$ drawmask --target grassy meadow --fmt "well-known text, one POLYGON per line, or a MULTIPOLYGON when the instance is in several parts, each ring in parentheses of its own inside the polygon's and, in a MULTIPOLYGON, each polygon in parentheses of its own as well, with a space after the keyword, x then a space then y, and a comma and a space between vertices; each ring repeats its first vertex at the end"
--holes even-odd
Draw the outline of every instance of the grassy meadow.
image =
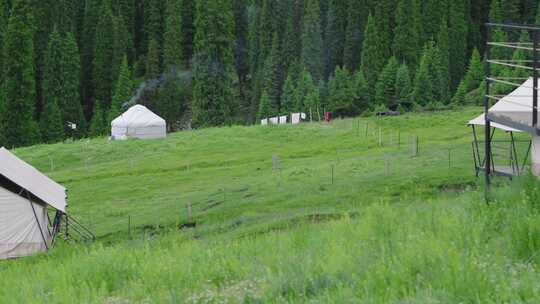
POLYGON ((60 244, 49 253, 29 258, 0 262, 0 303, 538 303, 540 299, 540 274, 536 268, 540 258, 540 190, 533 178, 522 178, 511 183, 499 179, 491 206, 484 204, 481 180, 474 175, 471 147, 472 136, 466 122, 482 111, 478 107, 463 110, 413 114, 396 117, 335 120, 332 124, 310 123, 294 126, 217 128, 171 134, 166 140, 110 142, 103 138, 17 149, 15 153, 69 189, 69 212, 96 232, 97 240, 91 244, 60 244), (196 223, 196 228, 178 229, 189 221, 196 223), (187 204, 192 205, 192 219, 188 218, 187 204))

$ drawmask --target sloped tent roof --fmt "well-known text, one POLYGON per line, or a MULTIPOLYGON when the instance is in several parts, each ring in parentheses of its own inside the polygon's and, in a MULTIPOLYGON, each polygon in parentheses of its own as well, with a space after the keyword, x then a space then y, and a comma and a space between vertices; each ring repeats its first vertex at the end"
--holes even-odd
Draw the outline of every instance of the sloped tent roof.
MULTIPOLYGON (((491 127, 496 128, 502 130, 506 132, 523 132, 521 131, 498 123, 492 122, 491 123, 491 127)), ((473 119, 468 122, 468 125, 477 125, 484 126, 485 124, 485 114, 481 114, 481 115, 473 119)))
POLYGON ((66 199, 66 188, 60 185, 49 178, 27 163, 17 157, 6 149, 2 147, 0 150, 0 174, 12 182, 23 188, 42 201, 55 209, 65 213, 67 204, 66 199))
MULTIPOLYGON (((533 78, 529 78, 524 83, 509 94, 503 97, 489 109, 488 114, 489 117, 492 121, 492 126, 506 131, 519 132, 523 131, 522 128, 528 129, 532 124, 533 91, 533 78), (517 126, 523 127, 518 129, 517 126)), ((469 122, 470 125, 485 125, 484 114, 483 114, 469 122)), ((540 89, 539 91, 539 98, 540 96, 540 89)))
POLYGON ((166 137, 166 121, 154 113, 144 106, 140 105, 134 105, 125 112, 111 122, 112 131, 111 129, 112 136, 127 136, 139 138, 161 138, 166 137))
POLYGON ((488 117, 494 122, 525 131, 530 131, 532 127, 533 91, 533 78, 528 78, 522 85, 506 96, 501 99, 493 106, 489 110, 488 117))

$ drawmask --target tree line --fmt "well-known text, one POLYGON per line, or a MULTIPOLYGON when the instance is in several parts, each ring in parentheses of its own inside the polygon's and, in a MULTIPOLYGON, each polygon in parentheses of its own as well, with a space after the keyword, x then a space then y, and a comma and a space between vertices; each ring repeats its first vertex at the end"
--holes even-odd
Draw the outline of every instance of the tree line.
MULTIPOLYGON (((537 0, 169 0, 0 0, 0 144, 8 147, 57 142, 65 139, 107 134, 111 121, 131 103, 142 103, 166 119, 170 131, 177 129, 181 120, 189 120, 196 127, 254 123, 260 118, 300 111, 319 119, 326 110, 343 117, 390 109, 402 111, 439 108, 480 101, 484 80, 485 22, 534 23, 537 19, 537 0), (76 131, 69 127, 68 122, 77 124, 76 131)), ((493 40, 529 42, 530 38, 526 31, 517 36, 498 30, 493 33, 493 40)), ((494 56, 525 61, 530 55, 525 51, 494 50, 494 56)), ((521 72, 498 66, 492 73, 508 77, 519 77, 521 72)), ((497 85, 494 90, 501 93, 508 89, 497 85)))

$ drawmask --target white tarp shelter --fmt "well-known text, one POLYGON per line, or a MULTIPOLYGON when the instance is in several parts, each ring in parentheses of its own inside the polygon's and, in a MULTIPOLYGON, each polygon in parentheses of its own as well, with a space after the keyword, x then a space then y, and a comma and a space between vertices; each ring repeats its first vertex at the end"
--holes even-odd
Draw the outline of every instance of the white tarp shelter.
MULTIPOLYGON (((492 127, 508 132, 513 132, 534 131, 532 126, 533 100, 533 78, 528 78, 526 81, 509 94, 499 99, 488 111, 488 117, 490 118, 492 127)), ((532 134, 531 163, 533 173, 540 176, 540 137, 532 134)), ((483 114, 469 122, 469 125, 485 125, 485 116, 483 114)))
POLYGON ((154 113, 144 106, 140 105, 133 106, 124 113, 111 122, 111 135, 113 139, 126 138, 151 139, 166 138, 166 121, 154 113))
POLYGON ((53 238, 47 213, 48 206, 64 213, 66 208, 66 189, 38 171, 33 167, 15 156, 4 148, 0 148, 0 260, 31 255, 41 251, 46 251, 50 246, 53 238))

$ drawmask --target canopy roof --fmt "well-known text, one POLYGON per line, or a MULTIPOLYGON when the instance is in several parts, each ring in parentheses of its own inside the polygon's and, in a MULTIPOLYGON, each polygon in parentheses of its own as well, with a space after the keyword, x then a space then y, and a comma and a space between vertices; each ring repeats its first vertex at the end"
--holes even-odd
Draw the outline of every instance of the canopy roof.
MULTIPOLYGON (((525 82, 509 94, 502 98, 489 109, 488 116, 491 121, 491 126, 505 131, 514 132, 530 131, 532 127, 533 85, 533 78, 528 78, 525 82)), ((483 114, 468 122, 470 125, 485 125, 485 116, 483 114)))
POLYGON ((532 131, 533 97, 533 78, 529 78, 524 83, 509 94, 501 99, 489 109, 488 116, 491 121, 510 127, 524 131, 532 131))
MULTIPOLYGON (((498 123, 492 122, 491 123, 491 127, 495 128, 500 129, 507 132, 522 132, 521 130, 515 129, 498 123)), ((485 114, 481 114, 481 115, 473 119, 468 122, 468 125, 477 125, 484 126, 485 124, 485 114)))
POLYGON ((2 147, 0 150, 0 174, 12 182, 23 188, 48 205, 60 211, 65 212, 66 206, 66 189, 46 176, 30 165, 17 157, 6 149, 2 147))
POLYGON ((152 127, 159 126, 166 127, 166 121, 162 118, 157 115, 144 106, 140 105, 135 105, 130 108, 125 112, 111 122, 112 127, 127 128, 131 128, 152 127))

